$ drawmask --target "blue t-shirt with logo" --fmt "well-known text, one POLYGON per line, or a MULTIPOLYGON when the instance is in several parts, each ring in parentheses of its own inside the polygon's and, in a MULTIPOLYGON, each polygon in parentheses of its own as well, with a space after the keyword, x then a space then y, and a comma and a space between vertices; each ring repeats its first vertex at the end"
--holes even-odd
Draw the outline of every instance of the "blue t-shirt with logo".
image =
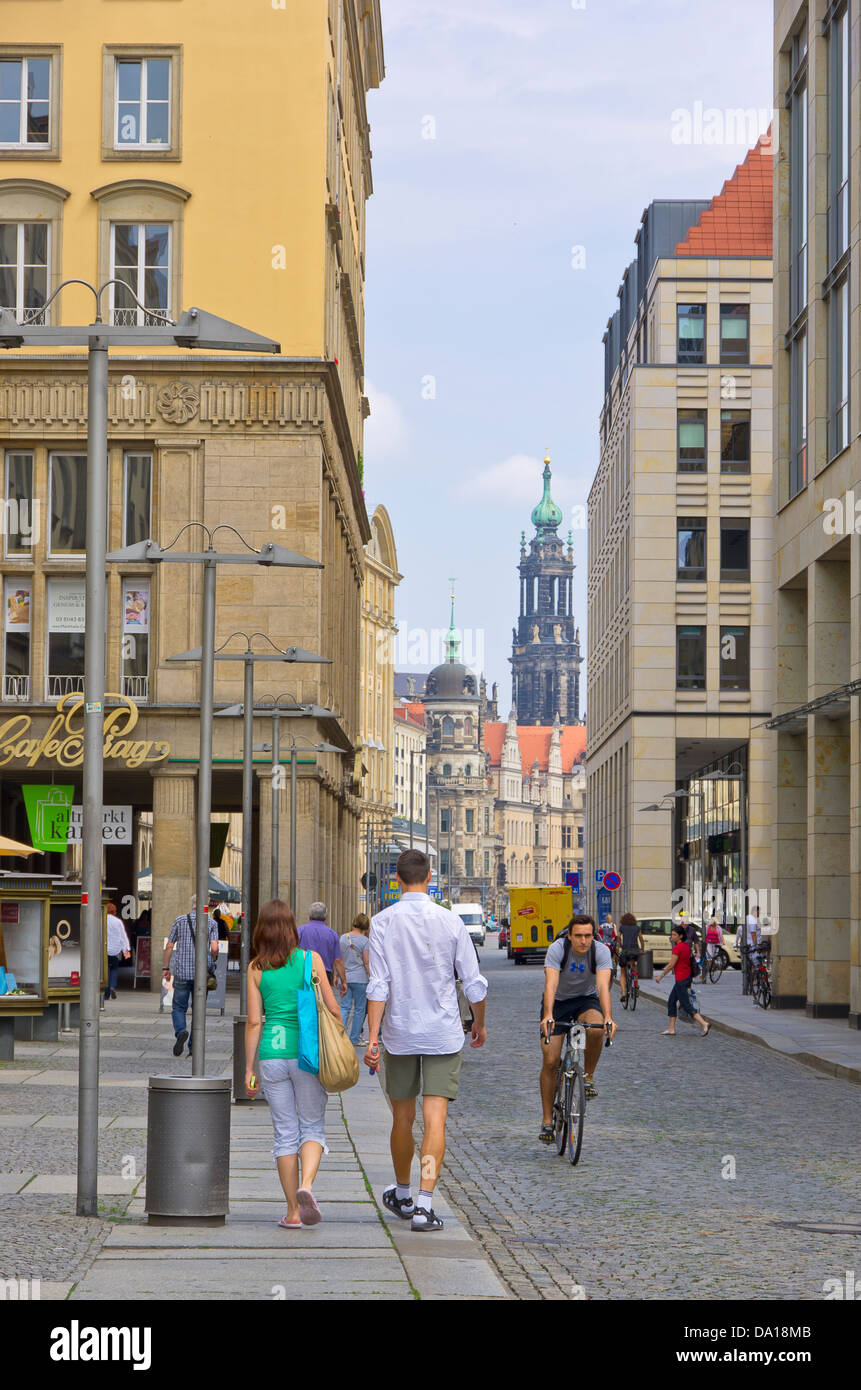
MULTIPOLYGON (((573 949, 569 950, 568 960, 564 972, 560 974, 556 995, 557 1000, 573 998, 596 993, 596 974, 590 969, 591 945, 584 955, 577 955, 573 949)), ((545 966, 561 971, 567 941, 564 935, 552 943, 545 956, 545 966)), ((612 968, 612 957, 609 947, 601 942, 595 942, 595 958, 596 970, 612 968)))

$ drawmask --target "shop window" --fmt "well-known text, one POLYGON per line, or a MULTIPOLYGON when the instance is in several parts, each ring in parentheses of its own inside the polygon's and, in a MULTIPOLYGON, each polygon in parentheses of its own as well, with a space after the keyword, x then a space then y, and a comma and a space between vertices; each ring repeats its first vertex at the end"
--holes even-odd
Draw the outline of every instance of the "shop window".
POLYGON ((38 901, 7 901, 3 902, 0 917, 0 945, 3 949, 7 971, 15 977, 17 988, 37 997, 42 997, 43 991, 42 969, 43 951, 42 928, 42 903, 38 901))
POLYGON ((33 496, 33 455, 29 452, 9 451, 5 454, 5 506, 4 521, 5 552, 7 557, 32 555, 34 541, 38 541, 41 530, 41 503, 33 496))
POLYGON ((123 582, 123 628, 122 645, 123 695, 137 701, 146 701, 149 697, 150 584, 148 580, 131 579, 123 582))
POLYGON ((86 543, 86 481, 87 459, 85 454, 52 454, 50 458, 50 495, 51 517, 50 554, 71 554, 84 555, 86 543))
POLYGON ((751 417, 749 411, 739 411, 726 409, 721 411, 721 473, 750 473, 750 443, 751 417))
POLYGON ((6 578, 4 588, 3 696, 5 700, 28 702, 30 697, 32 581, 28 578, 6 578))
POLYGON ((152 538, 152 454, 126 453, 124 457, 124 505, 123 544, 127 546, 152 538))
POLYGON ((47 620, 47 699, 54 701, 68 693, 83 692, 85 628, 85 579, 51 579, 47 584, 48 609, 47 620))

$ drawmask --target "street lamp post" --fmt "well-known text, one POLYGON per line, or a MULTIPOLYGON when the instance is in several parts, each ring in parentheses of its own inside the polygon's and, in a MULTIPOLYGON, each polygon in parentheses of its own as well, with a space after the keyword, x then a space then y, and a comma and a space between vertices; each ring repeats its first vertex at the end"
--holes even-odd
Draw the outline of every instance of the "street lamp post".
POLYGON ((281 345, 195 307, 183 313, 177 321, 146 308, 125 283, 112 278, 98 287, 76 277, 62 282, 44 304, 19 323, 9 309, 0 309, 0 348, 86 346, 88 355, 87 508, 86 530, 84 722, 81 930, 81 969, 76 1212, 80 1215, 98 1215, 98 1125, 99 1003, 102 945, 101 880, 103 817, 103 762, 105 674, 105 572, 107 537, 107 439, 108 351, 111 346, 162 346, 279 354, 281 345), (45 313, 62 290, 73 283, 91 291, 97 304, 93 324, 72 326, 45 324, 45 313), (112 284, 120 284, 136 303, 140 324, 117 326, 102 320, 102 297, 112 284))
POLYGON ((211 809, 212 733, 214 672, 215 602, 216 568, 218 564, 258 564, 264 566, 323 569, 321 562, 268 542, 259 551, 250 546, 233 526, 220 525, 211 530, 198 521, 184 525, 170 546, 162 547, 149 539, 113 553, 107 558, 114 561, 147 561, 153 563, 201 563, 204 568, 204 584, 201 647, 174 657, 172 661, 199 660, 201 665, 200 734, 198 770, 195 963, 193 1010, 192 1076, 197 1077, 205 1075, 205 1017, 207 986, 209 853, 211 809), (207 549, 199 552, 171 552, 182 534, 193 527, 203 530, 207 540, 207 549), (215 537, 220 530, 232 531, 247 546, 244 552, 217 551, 214 547, 215 537))

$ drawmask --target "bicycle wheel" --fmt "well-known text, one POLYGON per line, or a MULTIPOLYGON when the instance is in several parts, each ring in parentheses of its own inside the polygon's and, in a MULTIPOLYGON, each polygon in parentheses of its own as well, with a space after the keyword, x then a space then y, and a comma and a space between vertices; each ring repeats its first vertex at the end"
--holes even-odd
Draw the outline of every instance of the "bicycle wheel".
POLYGON ((635 974, 629 990, 630 1006, 632 1012, 636 1009, 639 992, 639 985, 638 978, 635 974))
POLYGON ((712 983, 717 983, 721 977, 728 964, 728 957, 725 951, 721 948, 716 952, 709 965, 709 976, 712 983))
POLYGON ((553 1117, 554 1137, 558 1154, 562 1155, 565 1151, 567 1139, 567 1114, 566 1074, 561 1065, 557 1074, 557 1084, 553 1110, 553 1117))
POLYGON ((750 987, 753 998, 756 1005, 760 1007, 760 999, 762 987, 762 979, 759 970, 755 968, 752 973, 750 987))
POLYGON ((626 992, 622 999, 623 1009, 628 1010, 632 991, 631 983, 629 978, 627 983, 626 992))
POLYGON ((566 1113, 567 1117, 566 1140, 568 1156, 572 1165, 576 1165, 579 1160, 582 1144, 585 1109, 585 1089, 583 1073, 579 1064, 573 1073, 567 1078, 566 1095, 566 1113))

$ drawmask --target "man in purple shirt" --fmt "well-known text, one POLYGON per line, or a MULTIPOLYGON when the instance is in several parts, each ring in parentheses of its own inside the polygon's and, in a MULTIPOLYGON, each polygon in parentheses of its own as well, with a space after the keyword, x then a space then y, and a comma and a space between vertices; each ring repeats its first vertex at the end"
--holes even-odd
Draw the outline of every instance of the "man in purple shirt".
POLYGON ((318 952, 322 958, 330 985, 336 984, 333 976, 337 976, 338 987, 342 996, 347 992, 346 973, 338 934, 326 924, 327 908, 323 902, 314 902, 309 909, 309 921, 298 928, 299 944, 301 948, 318 952))

